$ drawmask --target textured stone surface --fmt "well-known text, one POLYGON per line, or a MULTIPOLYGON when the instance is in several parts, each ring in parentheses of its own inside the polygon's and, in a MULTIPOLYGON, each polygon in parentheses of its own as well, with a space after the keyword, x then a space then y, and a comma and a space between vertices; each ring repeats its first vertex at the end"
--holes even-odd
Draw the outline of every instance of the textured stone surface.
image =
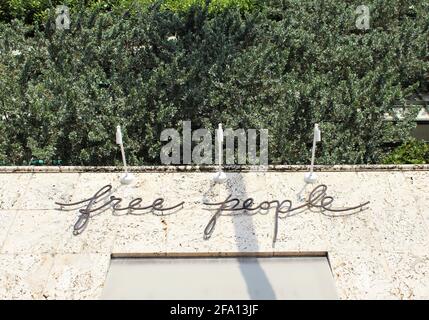
POLYGON ((52 210, 25 210, 17 212, 14 220, 9 230, 0 253, 19 254, 28 254, 57 253, 59 244, 66 234, 70 222, 66 214, 52 210))
POLYGON ((45 209, 50 210, 55 208, 54 201, 70 201, 72 195, 77 183, 79 176, 78 174, 68 173, 61 174, 57 173, 36 173, 31 175, 30 179, 23 178, 23 180, 28 181, 25 185, 20 187, 25 187, 24 191, 12 207, 12 209, 21 210, 41 210, 45 209))
POLYGON ((20 255, 0 254, 0 300, 5 299, 44 299, 46 281, 51 270, 53 262, 53 258, 50 254, 40 255, 24 254, 20 255))
POLYGON ((394 279, 398 286, 398 294, 401 299, 428 299, 429 295, 429 255, 427 254, 420 255, 411 253, 388 252, 387 255, 387 262, 392 272, 394 279))
POLYGON ((0 210, 7 210, 11 209, 16 203, 23 193, 25 195, 28 185, 28 183, 31 177, 31 174, 0 174, 0 210))
POLYGON ((275 210, 243 211, 225 212, 217 218, 215 228, 209 239, 204 239, 204 230, 215 212, 203 202, 222 202, 230 195, 243 201, 252 197, 255 205, 267 200, 291 200, 293 208, 303 204, 314 186, 304 184, 302 171, 294 171, 288 167, 262 172, 226 172, 228 180, 222 185, 212 183, 213 172, 179 169, 160 171, 153 169, 135 173, 136 179, 134 185, 124 186, 119 183, 120 172, 94 172, 52 169, 48 173, 29 171, 25 173, 0 173, 0 298, 25 299, 97 299, 101 294, 111 255, 179 255, 196 254, 227 255, 257 253, 266 255, 281 254, 299 254, 327 252, 340 298, 345 299, 429 299, 429 191, 429 172, 426 167, 408 167, 404 170, 397 166, 388 171, 388 167, 380 167, 375 172, 368 169, 329 167, 329 171, 317 171, 318 183, 327 184, 327 195, 334 197, 333 208, 341 208, 355 206, 366 201, 371 202, 365 210, 344 216, 339 213, 322 212, 317 208, 298 210, 279 219, 277 242, 273 245, 275 210), (84 232, 77 236, 72 235, 73 227, 85 204, 61 210, 55 201, 68 203, 87 199, 106 184, 112 184, 112 192, 93 206, 103 205, 112 195, 123 198, 120 207, 127 207, 131 200, 140 197, 143 205, 150 205, 156 198, 164 197, 166 208, 185 200, 184 207, 173 212, 145 211, 141 212, 115 211, 108 205, 103 212, 94 212, 84 232))
POLYGON ((348 251, 338 252, 332 251, 329 255, 330 260, 339 295, 341 299, 391 299, 398 298, 397 283, 394 278, 390 269, 389 269, 383 252, 375 251, 348 251))
POLYGON ((9 232, 11 226, 15 218, 16 214, 16 212, 11 210, 10 211, 4 210, 0 210, 0 252, 1 252, 4 242, 9 232))
POLYGON ((106 277, 110 259, 109 254, 75 254, 71 255, 56 255, 44 291, 44 296, 48 299, 96 299, 100 297, 106 277))

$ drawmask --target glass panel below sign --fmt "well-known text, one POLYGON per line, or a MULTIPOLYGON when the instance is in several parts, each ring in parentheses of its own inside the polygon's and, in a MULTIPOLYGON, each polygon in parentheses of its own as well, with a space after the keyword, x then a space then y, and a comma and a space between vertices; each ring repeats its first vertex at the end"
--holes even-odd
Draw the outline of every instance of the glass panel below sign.
POLYGON ((327 257, 240 257, 162 258, 154 257, 152 258, 116 258, 112 259, 103 293, 103 299, 140 299, 147 300, 182 299, 186 300, 203 299, 241 300, 252 299, 337 299, 334 282, 327 257))

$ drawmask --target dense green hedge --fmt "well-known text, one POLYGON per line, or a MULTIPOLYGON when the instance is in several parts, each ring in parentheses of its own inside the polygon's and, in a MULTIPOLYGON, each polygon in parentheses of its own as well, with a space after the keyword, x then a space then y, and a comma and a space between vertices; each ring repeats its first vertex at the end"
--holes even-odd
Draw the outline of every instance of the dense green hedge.
MULTIPOLYGON (((68 6, 72 14, 76 14, 82 8, 87 8, 91 10, 114 11, 128 10, 138 8, 143 10, 149 6, 157 2, 161 2, 161 8, 165 10, 170 10, 176 12, 187 11, 192 5, 198 5, 205 6, 207 0, 167 0, 163 1, 157 0, 3 0, 0 3, 0 22, 9 22, 15 19, 23 20, 28 24, 39 23, 43 24, 49 14, 49 11, 59 5, 64 5, 68 6)), ((247 11, 257 7, 262 0, 211 0, 209 3, 209 12, 218 12, 226 9, 232 7, 247 11)))
POLYGON ((382 162, 385 164, 429 164, 429 144, 418 140, 412 139, 407 141, 395 149, 384 158, 382 162))
POLYGON ((310 153, 312 127, 315 122, 320 123, 323 140, 318 151, 318 163, 375 163, 381 161, 389 143, 408 140, 417 109, 405 105, 404 98, 422 86, 428 69, 429 5, 420 1, 381 0, 369 2, 371 13, 371 28, 366 31, 356 29, 354 11, 359 2, 330 0, 321 2, 284 0, 267 3, 264 9, 245 12, 233 6, 212 14, 199 6, 176 12, 155 5, 144 11, 131 14, 118 10, 96 13, 92 10, 73 14, 71 29, 67 31, 55 30, 53 19, 41 29, 18 21, 0 25, 0 160, 8 164, 21 164, 35 157, 47 160, 61 158, 64 164, 107 165, 121 160, 114 140, 114 129, 117 124, 123 124, 125 142, 131 164, 159 163, 160 133, 165 127, 181 128, 181 120, 191 120, 194 128, 204 127, 212 128, 221 122, 228 128, 268 128, 270 137, 270 161, 274 163, 307 163, 310 153), (385 113, 393 112, 394 105, 407 108, 408 112, 399 121, 383 121, 385 113))

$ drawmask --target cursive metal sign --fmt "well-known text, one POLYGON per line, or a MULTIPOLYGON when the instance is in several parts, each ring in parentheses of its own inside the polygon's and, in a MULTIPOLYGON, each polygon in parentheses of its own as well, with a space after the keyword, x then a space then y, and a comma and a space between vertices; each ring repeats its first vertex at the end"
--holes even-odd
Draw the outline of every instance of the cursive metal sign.
MULTIPOLYGON (((230 195, 222 202, 211 203, 206 201, 202 204, 209 206, 218 206, 214 209, 210 209, 216 211, 209 221, 204 230, 204 239, 209 239, 213 234, 218 218, 225 212, 242 211, 249 215, 255 214, 261 211, 266 211, 275 208, 273 244, 276 242, 278 233, 278 225, 279 219, 287 218, 302 212, 297 210, 310 210, 313 208, 319 209, 322 214, 334 217, 346 216, 351 215, 363 210, 371 202, 368 201, 352 207, 342 208, 332 208, 334 197, 327 195, 327 186, 322 184, 315 187, 310 193, 308 198, 304 203, 294 207, 291 200, 284 200, 280 202, 279 200, 264 201, 255 206, 254 198, 248 198, 243 201, 230 195)), ((73 235, 79 235, 84 231, 88 224, 92 213, 99 212, 103 209, 107 209, 110 206, 115 211, 127 211, 127 214, 134 214, 139 211, 150 210, 153 214, 164 215, 164 212, 182 208, 185 202, 183 201, 173 206, 164 208, 164 198, 158 198, 148 205, 142 206, 143 198, 136 198, 130 201, 126 207, 120 207, 123 199, 112 195, 106 202, 96 207, 94 206, 100 202, 112 192, 112 185, 106 185, 99 190, 91 197, 81 201, 68 204, 56 202, 61 208, 82 205, 86 207, 79 209, 80 216, 74 226, 73 235)))
POLYGON ((320 209, 323 214, 336 217, 349 215, 357 213, 356 211, 362 211, 370 202, 370 200, 356 206, 345 208, 332 208, 331 206, 334 200, 332 196, 327 196, 327 185, 321 184, 314 188, 309 195, 308 199, 301 205, 294 207, 291 200, 283 200, 281 203, 279 200, 265 201, 254 207, 254 198, 249 198, 242 202, 238 198, 233 198, 230 194, 223 202, 211 203, 205 202, 204 205, 214 206, 218 206, 215 213, 212 217, 204 230, 204 238, 209 240, 216 226, 217 219, 221 216, 223 211, 242 211, 247 212, 251 215, 262 210, 265 212, 275 207, 273 244, 276 242, 278 233, 278 223, 279 219, 289 217, 299 213, 298 210, 303 209, 301 210, 316 208, 320 209), (326 212, 336 213, 347 212, 346 214, 326 214, 326 212))
POLYGON ((120 205, 123 199, 114 196, 110 196, 109 200, 97 207, 93 208, 97 201, 101 201, 104 197, 111 193, 112 187, 111 185, 105 185, 90 198, 77 202, 67 204, 63 203, 55 202, 55 204, 59 205, 61 208, 75 206, 87 203, 85 208, 79 210, 80 215, 74 226, 73 235, 79 235, 84 231, 88 224, 91 217, 91 213, 93 213, 109 206, 111 206, 114 211, 128 211, 128 214, 132 214, 135 211, 151 210, 155 212, 157 211, 162 212, 179 208, 183 206, 184 202, 183 202, 171 207, 163 208, 164 200, 163 198, 157 198, 152 204, 145 206, 140 206, 144 199, 140 198, 136 198, 130 201, 127 207, 121 207, 120 205))

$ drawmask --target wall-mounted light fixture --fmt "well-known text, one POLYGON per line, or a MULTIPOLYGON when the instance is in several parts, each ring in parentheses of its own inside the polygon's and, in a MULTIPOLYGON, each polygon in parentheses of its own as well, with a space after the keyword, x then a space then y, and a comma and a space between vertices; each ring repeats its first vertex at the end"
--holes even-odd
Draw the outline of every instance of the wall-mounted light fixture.
POLYGON ((222 124, 219 124, 217 131, 218 152, 218 172, 216 172, 213 178, 215 183, 224 183, 226 180, 226 174, 222 171, 223 155, 223 144, 224 138, 222 124))
POLYGON ((119 146, 120 145, 122 157, 124 168, 124 173, 121 177, 120 180, 121 184, 125 184, 126 185, 131 184, 134 180, 135 179, 133 175, 132 174, 128 172, 125 154, 123 143, 122 134, 120 125, 118 125, 116 129, 116 142, 119 146))
POLYGON ((316 182, 317 178, 317 175, 313 172, 314 168, 314 164, 316 147, 316 143, 321 141, 321 132, 317 123, 316 125, 315 123, 314 128, 313 142, 312 149, 312 156, 311 161, 310 172, 306 173, 304 179, 306 183, 312 183, 316 182))

